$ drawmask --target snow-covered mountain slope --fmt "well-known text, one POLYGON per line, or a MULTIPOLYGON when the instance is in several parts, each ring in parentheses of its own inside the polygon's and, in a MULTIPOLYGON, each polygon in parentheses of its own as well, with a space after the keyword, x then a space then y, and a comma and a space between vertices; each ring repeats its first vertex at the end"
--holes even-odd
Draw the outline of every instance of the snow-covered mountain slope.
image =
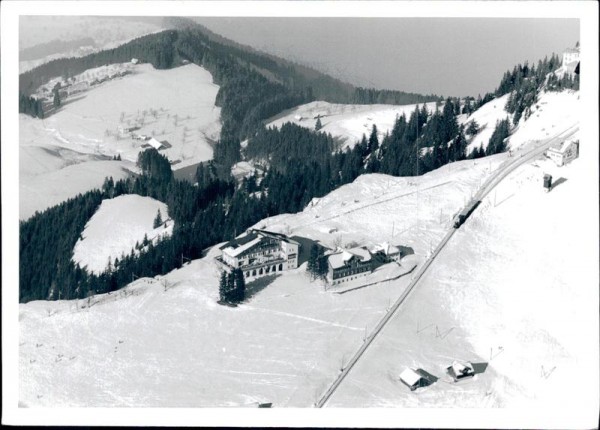
POLYGON ((420 177, 396 177, 380 174, 361 175, 353 183, 342 186, 320 199, 315 199, 299 214, 283 214, 258 222, 255 227, 306 237, 319 241, 333 249, 339 242, 343 245, 351 243, 374 245, 385 241, 413 247, 418 255, 425 256, 444 234, 454 216, 471 197, 473 193, 498 165, 506 159, 507 154, 501 154, 480 160, 451 163, 420 177))
POLYGON ((89 271, 98 274, 106 270, 109 260, 114 263, 116 258, 121 258, 123 254, 128 255, 137 243, 142 244, 144 237, 151 241, 155 241, 162 237, 172 234, 174 222, 168 218, 168 208, 166 204, 151 198, 134 195, 123 195, 112 199, 104 200, 96 212, 88 222, 74 248, 72 260, 89 271), (159 210, 162 218, 163 224, 156 228, 152 226, 159 210))
MULTIPOLYGON (((211 142, 218 137, 220 130, 220 109, 213 105, 219 87, 212 83, 212 77, 207 70, 192 64, 168 70, 155 70, 149 65, 132 66, 133 74, 105 82, 67 100, 59 112, 43 120, 21 115, 19 120, 21 161, 20 166, 20 188, 23 196, 27 195, 26 190, 31 189, 42 195, 52 193, 45 184, 47 175, 52 175, 53 180, 46 181, 53 187, 58 183, 62 183, 60 193, 61 201, 85 190, 82 184, 87 183, 90 188, 100 186, 105 176, 124 177, 110 170, 80 182, 81 187, 76 190, 70 185, 78 181, 62 167, 83 162, 82 171, 89 161, 110 158, 119 153, 128 169, 134 170, 134 163, 145 142, 127 137, 119 137, 118 128, 144 123, 136 133, 156 136, 158 140, 168 142, 171 147, 160 151, 176 163, 173 168, 188 166, 213 157, 211 142)), ((55 202, 45 200, 22 202, 22 219, 31 214, 33 210, 42 210, 55 202)), ((88 78, 93 80, 95 72, 89 71, 88 78)))
POLYGON ((584 190, 592 174, 585 168, 592 165, 581 158, 559 169, 549 159, 522 166, 514 172, 492 193, 485 198, 480 207, 451 240, 406 303, 331 400, 330 406, 463 407, 557 408, 562 410, 598 413, 598 273, 592 268, 597 267, 598 207, 584 190), (475 363, 488 363, 488 368, 474 379, 454 384, 444 370, 454 360, 469 360, 475 363), (398 382, 398 375, 407 367, 422 368, 440 379, 432 386, 412 392, 398 382), (544 172, 553 174, 555 179, 562 178, 550 193, 543 192, 542 177, 544 172))
MULTIPOLYGON (((540 141, 554 135, 559 130, 565 129, 574 123, 578 122, 581 115, 579 97, 579 91, 566 90, 559 92, 549 92, 543 91, 539 94, 538 101, 531 108, 531 115, 526 119, 523 115, 509 140, 509 147, 514 150, 531 141, 540 141)), ((512 121, 513 115, 504 109, 509 97, 509 93, 485 104, 470 115, 458 115, 458 123, 467 125, 474 120, 479 126, 480 131, 473 137, 468 146, 467 153, 481 146, 485 149, 495 129, 496 122, 508 118, 512 121)))
MULTIPOLYGON (((272 402, 277 406, 311 406, 337 374, 340 366, 360 344, 366 328, 373 327, 406 286, 409 276, 342 295, 325 291, 318 281, 311 283, 305 273, 305 264, 295 271, 249 285, 252 297, 237 308, 218 306, 218 270, 212 259, 219 252, 215 247, 207 256, 166 275, 167 291, 160 280, 139 280, 120 292, 92 297, 88 308, 87 300, 48 302, 38 301, 20 305, 20 401, 27 406, 203 406, 244 405, 255 401, 272 402)), ((395 178, 382 175, 366 175, 328 195, 301 213, 267 219, 257 225, 315 239, 330 246, 338 240, 363 244, 385 240, 414 247, 416 255, 401 263, 406 265, 421 261, 429 248, 442 234, 452 215, 505 156, 501 154, 487 160, 455 163, 419 178, 395 178)))
MULTIPOLYGON (((19 219, 28 219, 37 211, 42 211, 47 208, 58 204, 80 193, 84 193, 94 188, 100 188, 106 177, 112 177, 115 181, 130 176, 132 172, 137 170, 133 163, 122 161, 105 160, 97 161, 92 158, 85 162, 68 165, 56 170, 51 170, 46 173, 38 175, 22 175, 19 184, 19 219)), ((50 165, 62 161, 53 156, 47 159, 43 156, 35 159, 37 163, 42 163, 47 160, 50 165)), ((40 147, 36 149, 44 149, 40 147)))
MULTIPOLYGON (((560 169, 544 161, 520 167, 486 199, 452 239, 383 333, 330 402, 335 406, 370 406, 547 407, 597 404, 597 376, 598 345, 597 320, 597 273, 589 273, 597 264, 597 241, 590 250, 579 247, 597 240, 597 207, 579 193, 590 183, 580 165, 590 166, 589 151, 582 143, 582 158, 560 169), (457 386, 447 382, 444 371, 454 358, 489 364, 485 372, 457 386), (434 386, 412 393, 397 381, 398 373, 408 366, 420 367, 441 378, 434 386), (540 182, 543 172, 553 173, 557 187, 545 195, 540 182), (571 390, 573 375, 585 375, 577 390, 571 390), (593 336, 576 339, 594 327, 593 336)), ((20 305, 19 374, 22 406, 242 406, 257 402, 273 402, 275 406, 311 406, 339 374, 339 370, 411 280, 407 277, 344 294, 327 291, 317 282, 308 282, 303 264, 299 269, 249 285, 250 298, 236 309, 217 305, 219 272, 212 258, 219 254, 216 246, 206 256, 160 278, 139 280, 118 292, 78 301, 34 302, 20 305)), ((415 254, 401 264, 421 263, 450 227, 453 216, 509 155, 504 154, 452 163, 420 177, 401 178, 367 174, 319 199, 314 199, 301 213, 280 215, 257 222, 256 227, 321 241, 324 245, 371 245, 385 241, 414 248, 415 254)), ((545 136, 530 135, 525 121, 510 138, 523 142, 521 149, 531 148, 545 136)), ((565 112, 561 128, 576 124, 577 117, 565 112)), ((545 128, 553 128, 547 113, 555 110, 544 105, 545 128)))
MULTIPOLYGON (((393 128, 397 116, 404 114, 408 117, 415 109, 416 105, 368 105, 334 104, 322 101, 316 101, 287 110, 265 122, 267 127, 279 127, 287 121, 314 130, 318 115, 321 117, 322 132, 329 133, 343 142, 343 147, 352 148, 361 138, 364 133, 368 138, 374 124, 377 125, 380 141, 385 134, 393 128)), ((435 108, 435 102, 427 103, 428 110, 432 112, 435 108)))
POLYGON ((509 141, 510 147, 514 149, 519 147, 527 142, 534 141, 540 141, 554 135, 560 130, 566 129, 571 125, 579 122, 582 114, 579 91, 566 90, 559 92, 540 92, 538 102, 531 107, 531 114, 528 119, 523 118, 519 121, 517 129, 513 133, 509 141))
POLYGON ((147 19, 139 20, 133 17, 68 16, 26 16, 19 20, 19 51, 37 46, 41 43, 46 43, 55 40, 59 40, 64 42, 90 38, 94 41, 92 46, 83 46, 66 51, 48 51, 41 57, 19 61, 19 72, 22 73, 49 61, 59 58, 81 56, 104 49, 109 49, 123 44, 135 38, 162 30, 163 26, 158 19, 153 21, 147 19))
POLYGON ((470 115, 465 114, 458 116, 458 120, 459 124, 464 124, 468 127, 468 123, 474 120, 479 126, 479 132, 473 138, 468 147, 467 154, 475 148, 479 148, 482 144, 484 149, 487 147, 489 140, 495 129, 497 121, 512 117, 513 116, 504 109, 509 96, 509 93, 503 96, 492 100, 482 106, 470 115))

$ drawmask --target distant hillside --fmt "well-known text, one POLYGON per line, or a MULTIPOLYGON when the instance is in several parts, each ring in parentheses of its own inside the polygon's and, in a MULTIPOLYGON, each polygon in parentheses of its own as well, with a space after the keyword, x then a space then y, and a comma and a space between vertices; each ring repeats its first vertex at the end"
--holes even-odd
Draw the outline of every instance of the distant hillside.
POLYGON ((142 61, 151 63, 158 68, 166 68, 178 65, 177 58, 177 46, 178 32, 191 33, 202 39, 202 48, 207 49, 226 57, 234 57, 239 64, 249 68, 273 83, 283 85, 291 91, 309 91, 311 99, 328 101, 333 103, 386 104, 408 104, 439 100, 439 96, 369 88, 355 87, 316 70, 239 44, 214 33, 203 26, 188 19, 180 18, 165 18, 165 25, 174 29, 138 38, 116 48, 102 51, 77 59, 71 58, 57 59, 20 75, 20 91, 28 95, 40 85, 49 79, 57 76, 79 74, 87 68, 117 62, 127 61, 134 55, 142 61))
POLYGON ((200 31, 212 42, 230 49, 232 54, 243 60, 248 65, 271 81, 284 84, 291 89, 298 89, 311 88, 315 100, 322 100, 334 103, 374 104, 390 104, 401 105, 440 100, 440 96, 432 95, 425 95, 400 91, 357 87, 309 67, 263 52, 256 50, 251 47, 237 43, 213 32, 204 26, 189 19, 176 17, 166 17, 164 23, 166 27, 177 29, 184 29, 200 31))
POLYGON ((66 79, 88 69, 108 64, 129 62, 133 57, 144 63, 149 63, 158 69, 167 69, 189 62, 202 66, 210 72, 215 83, 220 87, 215 103, 221 110, 222 127, 220 139, 214 149, 214 159, 227 175, 231 165, 240 160, 240 141, 252 136, 262 127, 264 120, 292 107, 318 99, 333 102, 352 102, 362 104, 382 103, 405 104, 419 103, 438 99, 437 97, 391 91, 356 88, 307 67, 299 66, 273 56, 262 54, 217 36, 189 20, 173 19, 173 29, 141 37, 115 48, 76 58, 64 58, 51 61, 20 75, 19 85, 20 93, 19 112, 42 118, 48 113, 41 106, 40 101, 30 97, 39 86, 58 76, 66 79))

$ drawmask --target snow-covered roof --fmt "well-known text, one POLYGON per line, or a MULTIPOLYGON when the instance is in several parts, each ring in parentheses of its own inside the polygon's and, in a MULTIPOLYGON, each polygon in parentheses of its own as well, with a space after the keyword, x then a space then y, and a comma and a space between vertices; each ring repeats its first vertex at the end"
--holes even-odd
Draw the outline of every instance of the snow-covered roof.
POLYGON ((450 367, 451 367, 456 375, 459 375, 465 373, 470 373, 474 372, 474 369, 471 363, 454 361, 450 367))
POLYGON ((156 139, 152 137, 147 143, 153 147, 158 150, 159 148, 163 146, 163 144, 159 141, 156 139))
POLYGON ((549 149, 549 151, 561 154, 565 154, 564 153, 574 141, 572 140, 566 140, 564 141, 551 146, 549 149))
POLYGON ((580 52, 579 48, 568 48, 563 52, 566 53, 578 53, 580 52))
POLYGON ((265 230, 253 229, 249 229, 246 233, 237 238, 232 240, 221 247, 222 252, 232 257, 236 257, 240 255, 262 241, 264 237, 269 237, 281 241, 300 246, 299 243, 289 238, 285 234, 270 232, 265 230))
POLYGON ((416 384, 422 377, 421 375, 414 370, 410 368, 406 368, 400 375, 400 379, 410 386, 412 386, 416 384))
POLYGON ((296 241, 281 233, 277 233, 269 231, 257 229, 254 229, 250 232, 260 235, 264 237, 269 237, 286 242, 292 244, 299 245, 299 242, 296 241))
POLYGON ((227 247, 228 248, 223 249, 223 253, 225 253, 229 255, 229 256, 236 257, 245 251, 249 249, 259 243, 260 243, 261 239, 260 237, 256 237, 256 238, 242 245, 235 248, 231 246, 227 247))
POLYGON ((386 255, 391 255, 398 254, 400 251, 398 247, 392 245, 387 242, 382 242, 384 243, 375 246, 374 251, 375 252, 382 252, 386 255))
POLYGON ((361 248, 352 248, 350 249, 341 251, 333 254, 329 256, 328 260, 331 267, 335 269, 343 267, 350 259, 354 257, 358 257, 363 262, 371 260, 371 255, 367 249, 361 248))

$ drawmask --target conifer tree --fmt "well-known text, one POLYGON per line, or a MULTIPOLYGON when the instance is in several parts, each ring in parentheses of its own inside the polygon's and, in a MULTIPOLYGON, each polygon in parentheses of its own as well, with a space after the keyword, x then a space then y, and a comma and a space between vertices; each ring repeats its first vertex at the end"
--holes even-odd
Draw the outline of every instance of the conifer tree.
POLYGON ((317 277, 318 267, 319 247, 315 242, 311 247, 309 259, 308 258, 307 270, 310 276, 311 280, 313 280, 317 277))
POLYGON ((325 278, 327 274, 329 269, 328 264, 328 258, 324 255, 323 254, 323 250, 324 249, 320 248, 319 256, 317 262, 317 274, 319 278, 323 279, 325 278))
POLYGON ((233 301, 237 303, 242 302, 245 298, 245 282, 244 275, 241 269, 238 268, 233 271, 233 280, 232 297, 233 301))
POLYGON ((158 209, 157 214, 154 220, 153 224, 153 228, 155 229, 157 228, 163 223, 160 209, 158 209))
POLYGON ((315 125, 315 130, 318 131, 322 128, 322 125, 320 117, 318 117, 315 125))
POLYGON ((371 153, 378 148, 379 144, 377 133, 378 135, 378 133, 376 124, 373 124, 372 130, 368 141, 367 152, 371 153))
POLYGON ((53 105, 56 109, 57 108, 61 106, 61 101, 58 88, 53 91, 54 92, 53 105))
POLYGON ((222 271, 221 273, 219 285, 219 293, 220 301, 223 302, 227 302, 229 301, 228 292, 228 277, 226 272, 222 271))

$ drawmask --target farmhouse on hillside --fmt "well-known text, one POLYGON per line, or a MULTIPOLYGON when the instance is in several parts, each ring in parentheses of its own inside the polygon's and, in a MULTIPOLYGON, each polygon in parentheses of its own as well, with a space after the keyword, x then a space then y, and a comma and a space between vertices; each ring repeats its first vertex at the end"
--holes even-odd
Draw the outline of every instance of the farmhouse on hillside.
POLYGON ((327 279, 333 286, 347 281, 353 280, 368 275, 374 268, 374 260, 368 250, 364 248, 355 247, 347 250, 340 250, 328 256, 328 270, 327 279))
POLYGON ((411 392, 421 387, 425 387, 431 385, 431 381, 428 380, 423 374, 419 372, 420 369, 416 370, 411 368, 406 368, 399 376, 401 382, 410 388, 411 392))
POLYGON ((469 378, 474 376, 475 374, 474 368, 472 364, 468 362, 462 363, 463 362, 454 361, 453 364, 446 369, 448 374, 452 377, 455 382, 464 379, 469 378))
POLYGON ((568 163, 578 157, 579 147, 579 141, 567 140, 552 146, 546 151, 546 155, 555 162, 557 166, 562 166, 568 163))
POLYGON ((81 81, 67 87, 67 92, 68 96, 69 96, 85 91, 89 88, 89 85, 87 81, 81 81))
POLYGON ((283 234, 256 229, 250 229, 246 234, 227 243, 221 247, 222 255, 216 258, 217 263, 225 270, 229 272, 240 267, 246 279, 252 279, 275 273, 297 268, 300 244, 283 234))
POLYGON ((134 126, 120 126, 118 127, 118 131, 121 135, 125 135, 132 132, 140 129, 140 127, 136 125, 132 125, 134 126))

